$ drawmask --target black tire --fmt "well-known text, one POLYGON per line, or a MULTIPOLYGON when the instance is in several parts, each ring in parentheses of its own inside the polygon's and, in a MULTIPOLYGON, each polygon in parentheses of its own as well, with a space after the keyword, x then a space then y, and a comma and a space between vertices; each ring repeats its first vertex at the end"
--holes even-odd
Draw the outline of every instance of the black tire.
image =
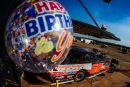
POLYGON ((74 77, 74 81, 76 82, 80 82, 84 80, 86 76, 85 72, 82 70, 78 72, 77 73, 74 77))
POLYGON ((109 73, 113 73, 115 70, 115 66, 112 64, 111 63, 107 72, 109 73))

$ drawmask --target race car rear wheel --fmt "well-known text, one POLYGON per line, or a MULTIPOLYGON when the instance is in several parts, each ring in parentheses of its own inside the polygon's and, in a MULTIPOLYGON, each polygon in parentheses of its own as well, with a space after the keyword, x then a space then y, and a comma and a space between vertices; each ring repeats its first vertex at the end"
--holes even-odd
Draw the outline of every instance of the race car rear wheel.
POLYGON ((84 71, 81 71, 77 72, 77 73, 74 77, 74 81, 76 82, 80 82, 84 80, 86 76, 85 77, 85 72, 84 71))
POLYGON ((107 72, 109 73, 113 73, 115 70, 115 66, 112 64, 111 63, 107 72))

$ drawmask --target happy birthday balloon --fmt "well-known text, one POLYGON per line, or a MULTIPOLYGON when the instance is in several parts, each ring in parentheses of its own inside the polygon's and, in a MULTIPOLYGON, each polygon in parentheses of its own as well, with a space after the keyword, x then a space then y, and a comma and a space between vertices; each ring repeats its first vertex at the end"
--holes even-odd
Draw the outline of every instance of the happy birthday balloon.
POLYGON ((56 66, 62 63, 66 57, 69 51, 73 41, 73 35, 72 37, 73 29, 72 22, 69 15, 68 14, 64 7, 59 3, 53 0, 54 1, 46 0, 26 0, 14 10, 9 19, 5 30, 5 43, 7 51, 12 60, 23 69, 30 72, 38 73, 42 73, 54 68, 56 66))

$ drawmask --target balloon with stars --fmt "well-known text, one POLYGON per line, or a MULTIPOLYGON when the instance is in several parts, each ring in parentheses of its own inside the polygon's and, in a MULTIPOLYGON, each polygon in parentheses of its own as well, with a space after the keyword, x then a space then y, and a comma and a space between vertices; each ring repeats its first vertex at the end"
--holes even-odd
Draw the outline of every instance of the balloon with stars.
POLYGON ((61 4, 54 0, 26 0, 16 8, 12 13, 9 19, 8 20, 5 31, 5 45, 8 53, 10 57, 13 61, 15 63, 21 68, 27 71, 35 73, 43 73, 47 71, 48 70, 52 69, 56 66, 62 63, 66 57, 69 51, 73 41, 73 27, 71 19, 68 13, 64 7, 61 4))

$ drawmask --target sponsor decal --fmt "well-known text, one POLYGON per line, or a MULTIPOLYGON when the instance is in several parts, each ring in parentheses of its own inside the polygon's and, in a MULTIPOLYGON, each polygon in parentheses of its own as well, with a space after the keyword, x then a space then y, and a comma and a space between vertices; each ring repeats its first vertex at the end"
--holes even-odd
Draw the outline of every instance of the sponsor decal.
POLYGON ((93 64, 92 63, 92 67, 91 70, 86 70, 91 74, 93 74, 101 71, 102 70, 107 70, 109 67, 108 62, 103 63, 93 64))

